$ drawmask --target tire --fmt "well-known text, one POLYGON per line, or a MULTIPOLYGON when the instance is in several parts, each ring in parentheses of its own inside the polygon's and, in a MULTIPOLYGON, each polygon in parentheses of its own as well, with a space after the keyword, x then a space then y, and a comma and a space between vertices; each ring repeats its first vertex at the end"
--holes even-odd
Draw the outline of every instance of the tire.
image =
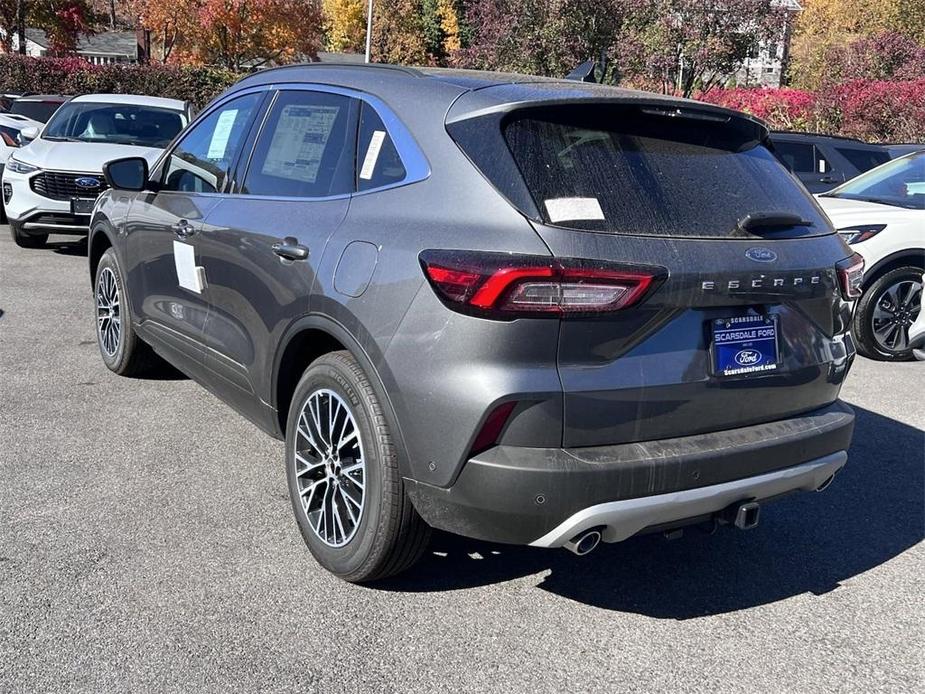
POLYGON ((48 234, 31 234, 24 232, 18 224, 10 221, 10 228, 11 236, 15 244, 21 248, 34 249, 42 248, 47 244, 48 234))
POLYGON ((304 541, 315 558, 325 569, 349 582, 371 582, 399 573, 415 563, 426 547, 431 530, 417 513, 407 497, 399 470, 396 448, 377 396, 362 368, 349 352, 337 351, 320 357, 309 366, 296 387, 288 415, 286 442, 286 468, 292 506, 304 541), (329 453, 331 440, 341 443, 335 456, 329 453), (332 410, 335 433, 330 434, 332 410))
POLYGON ((150 347, 137 336, 132 323, 123 276, 113 249, 109 248, 105 251, 98 264, 94 281, 94 299, 97 341, 103 361, 110 370, 121 376, 138 376, 151 370, 159 363, 159 359, 153 352, 150 347))
POLYGON ((907 266, 894 269, 877 278, 865 291, 856 306, 852 328, 860 353, 869 358, 882 361, 906 361, 914 358, 908 340, 908 331, 919 312, 922 287, 922 268, 907 266))

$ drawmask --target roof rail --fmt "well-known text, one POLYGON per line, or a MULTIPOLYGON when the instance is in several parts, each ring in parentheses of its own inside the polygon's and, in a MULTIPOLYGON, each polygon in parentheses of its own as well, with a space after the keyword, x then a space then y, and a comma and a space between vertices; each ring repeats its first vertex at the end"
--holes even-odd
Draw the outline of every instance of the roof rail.
POLYGON ((387 64, 373 63, 329 62, 306 62, 304 63, 296 63, 271 67, 256 71, 251 74, 263 74, 270 72, 288 70, 302 68, 312 68, 316 69, 331 68, 344 68, 364 70, 375 69, 393 71, 403 73, 409 76, 418 77, 427 77, 424 73, 412 67, 387 64))

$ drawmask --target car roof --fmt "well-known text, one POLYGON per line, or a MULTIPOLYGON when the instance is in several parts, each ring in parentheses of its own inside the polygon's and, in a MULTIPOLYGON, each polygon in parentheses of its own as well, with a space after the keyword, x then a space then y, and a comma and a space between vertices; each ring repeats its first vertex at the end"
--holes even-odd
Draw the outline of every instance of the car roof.
POLYGON ((809 140, 813 141, 826 140, 843 143, 848 143, 855 147, 863 147, 873 149, 883 149, 882 145, 874 143, 868 143, 858 139, 844 136, 808 132, 790 131, 771 131, 771 139, 779 141, 788 140, 809 140))
POLYGON ((149 106, 157 108, 162 108, 180 111, 186 110, 186 103, 181 100, 141 95, 127 94, 87 94, 75 97, 71 101, 81 103, 123 104, 149 106))
POLYGON ((37 102, 58 102, 63 103, 72 99, 70 96, 55 94, 29 94, 16 98, 16 101, 37 102))
POLYGON ((322 84, 361 91, 380 97, 399 112, 405 110, 413 112, 431 108, 444 115, 452 105, 455 118, 469 117, 477 112, 513 105, 565 102, 580 102, 603 99, 624 102, 630 101, 681 108, 685 107, 722 113, 753 121, 766 128, 760 120, 746 114, 711 104, 643 91, 566 79, 490 71, 427 67, 410 67, 381 64, 333 63, 306 63, 269 68, 249 75, 236 84, 228 93, 250 87, 292 83, 322 84))

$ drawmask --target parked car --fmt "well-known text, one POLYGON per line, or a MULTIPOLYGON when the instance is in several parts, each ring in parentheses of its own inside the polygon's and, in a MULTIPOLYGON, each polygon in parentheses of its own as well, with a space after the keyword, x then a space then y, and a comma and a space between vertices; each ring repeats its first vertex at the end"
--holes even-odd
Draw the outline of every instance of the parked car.
MULTIPOLYGON (((21 132, 25 129, 42 125, 26 117, 4 113, 0 113, 0 177, 11 154, 22 146, 21 132)), ((7 219, 4 207, 0 199, 0 223, 6 223, 7 219)))
POLYGON ((20 97, 12 101, 7 112, 16 115, 21 115, 42 123, 46 123, 64 103, 69 101, 72 97, 61 95, 37 95, 33 94, 20 97))
POLYGON ((862 355, 881 360, 907 360, 913 358, 909 338, 909 328, 918 315, 922 287, 921 276, 925 266, 925 151, 893 160, 819 197, 819 202, 843 237, 867 261, 861 296, 854 317, 853 332, 862 355))
POLYGON ((17 93, 0 93, 0 112, 7 113, 15 100, 25 95, 17 93))
POLYGON ((102 172, 103 164, 111 159, 134 154, 147 157, 152 163, 189 121, 189 105, 181 101, 136 95, 95 94, 76 97, 60 108, 42 130, 33 127, 22 130, 22 136, 33 141, 10 158, 3 173, 3 199, 14 241, 22 247, 36 248, 45 245, 49 233, 72 234, 87 234, 91 210, 106 185, 102 172))
POLYGON ((881 146, 865 143, 855 139, 809 133, 785 132, 775 132, 770 136, 776 156, 787 168, 797 176, 811 193, 825 192, 846 181, 889 160, 891 155, 881 146))
POLYGON ((321 565, 351 582, 377 579, 409 567, 425 548, 429 525, 484 540, 590 552, 597 544, 701 522, 752 528, 758 521, 760 504, 791 491, 823 489, 846 462, 854 415, 837 397, 854 355, 847 327, 862 267, 811 197, 763 146, 768 133, 761 121, 719 107, 593 84, 466 71, 318 65, 269 69, 247 77, 210 105, 154 166, 137 156, 107 163, 108 190, 94 211, 88 248, 100 355, 109 369, 123 375, 140 373, 160 357, 190 375, 274 437, 284 438, 289 491, 301 535, 321 565))
POLYGON ((888 144, 882 145, 885 147, 891 158, 895 159, 915 152, 925 151, 925 143, 914 144, 910 143, 908 144, 888 144))

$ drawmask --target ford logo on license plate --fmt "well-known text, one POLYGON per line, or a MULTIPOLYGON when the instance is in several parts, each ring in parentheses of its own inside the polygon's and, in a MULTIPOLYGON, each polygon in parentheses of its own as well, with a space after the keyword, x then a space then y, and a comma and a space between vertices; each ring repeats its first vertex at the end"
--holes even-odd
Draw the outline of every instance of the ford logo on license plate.
POLYGON ((762 356, 760 352, 750 349, 744 349, 737 353, 734 358, 737 364, 741 366, 749 366, 757 364, 762 361, 762 356))

